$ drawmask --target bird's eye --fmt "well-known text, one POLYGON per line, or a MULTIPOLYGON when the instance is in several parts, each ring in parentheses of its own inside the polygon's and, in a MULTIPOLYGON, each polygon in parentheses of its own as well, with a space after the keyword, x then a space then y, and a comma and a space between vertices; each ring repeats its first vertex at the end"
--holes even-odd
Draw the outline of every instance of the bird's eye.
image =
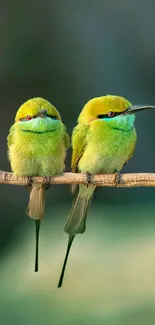
POLYGON ((26 118, 26 120, 31 120, 33 118, 29 115, 27 115, 26 118))
POLYGON ((115 112, 110 112, 112 111, 108 112, 107 116, 108 114, 108 117, 112 117, 111 118, 115 116, 115 112))
POLYGON ((110 111, 111 112, 109 112, 106 114, 102 114, 97 116, 97 118, 101 119, 106 118, 112 118, 119 115, 119 113, 110 111))

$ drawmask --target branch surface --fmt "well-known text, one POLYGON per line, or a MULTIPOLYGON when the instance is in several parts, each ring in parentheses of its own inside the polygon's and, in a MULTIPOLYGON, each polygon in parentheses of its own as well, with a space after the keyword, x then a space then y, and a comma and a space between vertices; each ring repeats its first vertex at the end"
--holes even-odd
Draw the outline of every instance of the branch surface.
MULTIPOLYGON (((98 186, 113 187, 122 187, 126 188, 133 187, 155 187, 155 173, 128 173, 124 174, 120 174, 120 180, 118 183, 118 177, 117 179, 116 174, 103 174, 92 176, 91 180, 93 184, 98 186)), ((49 182, 51 184, 82 184, 86 183, 87 179, 85 174, 79 173, 65 173, 63 174, 58 176, 50 177, 49 182)), ((21 185, 25 185, 25 186, 29 184, 29 178, 27 177, 21 177, 17 176, 10 172, 0 171, 0 184, 21 185)), ((33 182, 38 183, 46 184, 48 180, 44 177, 34 177, 32 178, 33 182)))

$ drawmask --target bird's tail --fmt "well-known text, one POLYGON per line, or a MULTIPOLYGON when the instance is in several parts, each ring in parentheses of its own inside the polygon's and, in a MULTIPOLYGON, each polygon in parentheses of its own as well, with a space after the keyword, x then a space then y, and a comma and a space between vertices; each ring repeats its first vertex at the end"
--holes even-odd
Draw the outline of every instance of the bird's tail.
POLYGON ((42 219, 44 214, 45 196, 45 186, 41 184, 32 184, 32 189, 31 187, 29 202, 26 213, 30 218, 35 219, 36 231, 36 244, 35 263, 35 272, 38 272, 38 259, 39 241, 39 235, 40 225, 41 219, 42 219))
POLYGON ((69 236, 68 244, 66 254, 63 265, 58 285, 58 287, 61 287, 62 285, 64 275, 67 262, 72 243, 76 234, 80 233, 84 233, 84 232, 86 228, 86 221, 88 208, 90 205, 93 195, 94 189, 95 191, 95 186, 93 185, 89 185, 89 187, 86 187, 86 185, 79 185, 79 191, 76 196, 71 209, 67 222, 64 229, 65 231, 69 236))
POLYGON ((28 214, 30 218, 38 220, 41 220, 44 214, 45 196, 45 187, 41 184, 32 184, 32 188, 30 192, 29 205, 28 203, 27 212, 26 210, 27 216, 28 214))
POLYGON ((94 185, 90 185, 89 187, 86 187, 86 185, 80 185, 79 188, 79 190, 76 196, 74 201, 66 224, 64 229, 66 233, 67 233, 70 235, 75 235, 78 233, 84 233, 86 226, 86 220, 88 208, 91 202, 91 201, 95 187, 94 185))

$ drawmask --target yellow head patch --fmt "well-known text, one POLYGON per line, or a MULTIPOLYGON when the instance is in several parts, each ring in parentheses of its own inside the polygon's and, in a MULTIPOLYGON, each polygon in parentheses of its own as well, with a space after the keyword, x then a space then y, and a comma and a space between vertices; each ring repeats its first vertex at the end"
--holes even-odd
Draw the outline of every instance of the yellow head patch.
POLYGON ((41 110, 46 109, 48 114, 48 115, 55 116, 56 116, 58 120, 61 120, 61 117, 59 113, 55 107, 48 101, 42 98, 38 98, 40 97, 36 98, 30 99, 23 104, 21 105, 16 114, 15 118, 15 122, 17 122, 22 119, 27 117, 28 116, 34 116, 41 110))
POLYGON ((118 96, 110 95, 106 95, 108 96, 105 96, 94 98, 90 100, 87 102, 79 116, 78 121, 79 123, 88 124, 90 123, 97 118, 98 115, 105 115, 109 113, 110 112, 115 112, 120 113, 124 111, 129 107, 132 105, 128 100, 122 97, 118 96))

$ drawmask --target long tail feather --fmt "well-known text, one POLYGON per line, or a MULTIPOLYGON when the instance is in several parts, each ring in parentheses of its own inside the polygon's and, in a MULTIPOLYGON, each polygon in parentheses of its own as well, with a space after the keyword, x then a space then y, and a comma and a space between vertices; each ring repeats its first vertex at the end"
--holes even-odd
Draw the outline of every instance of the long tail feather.
POLYGON ((41 221, 39 220, 35 220, 36 232, 36 244, 35 259, 35 268, 34 272, 38 272, 38 260, 39 246, 39 237, 40 225, 41 221))
POLYGON ((86 228, 86 221, 88 208, 91 202, 91 201, 95 187, 96 186, 91 186, 87 189, 85 185, 80 185, 78 194, 77 195, 73 203, 70 214, 64 229, 66 231, 65 232, 69 234, 69 238, 68 243, 66 254, 63 265, 60 277, 58 284, 58 287, 61 287, 62 285, 66 267, 69 255, 70 250, 74 239, 75 235, 79 233, 83 234, 86 228))
POLYGON ((42 219, 44 214, 45 196, 45 186, 44 186, 41 184, 32 184, 32 189, 31 189, 29 202, 26 213, 33 219, 35 220, 36 232, 36 239, 35 258, 35 267, 34 271, 37 272, 38 272, 39 246, 39 236, 41 220, 42 219))
POLYGON ((70 235, 68 240, 68 244, 66 253, 62 269, 58 284, 58 287, 59 289, 62 285, 64 276, 65 270, 67 264, 67 260, 68 260, 70 250, 75 236, 74 235, 70 235))

